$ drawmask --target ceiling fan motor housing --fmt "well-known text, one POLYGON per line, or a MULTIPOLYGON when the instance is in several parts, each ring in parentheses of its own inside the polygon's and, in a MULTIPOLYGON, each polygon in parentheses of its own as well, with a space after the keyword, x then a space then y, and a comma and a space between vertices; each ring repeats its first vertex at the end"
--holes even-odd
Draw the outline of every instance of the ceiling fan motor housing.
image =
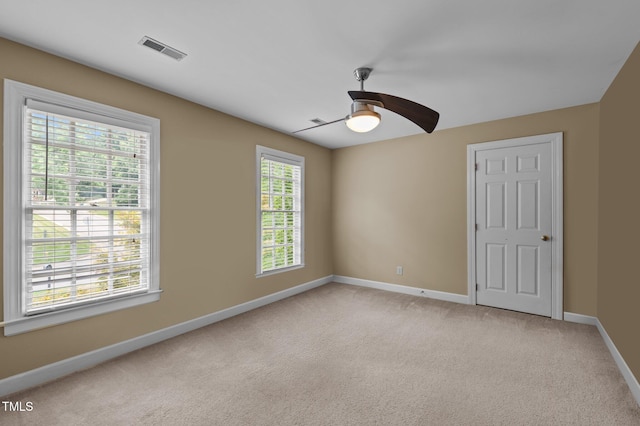
POLYGON ((362 113, 366 114, 370 114, 372 112, 376 113, 375 112, 372 105, 359 101, 354 101, 351 105, 351 116, 358 115, 362 115, 362 113))
POLYGON ((345 121, 346 125, 352 130, 360 133, 369 131, 376 127, 380 122, 381 117, 379 113, 375 112, 372 106, 366 103, 358 101, 354 101, 351 106, 351 113, 345 121))

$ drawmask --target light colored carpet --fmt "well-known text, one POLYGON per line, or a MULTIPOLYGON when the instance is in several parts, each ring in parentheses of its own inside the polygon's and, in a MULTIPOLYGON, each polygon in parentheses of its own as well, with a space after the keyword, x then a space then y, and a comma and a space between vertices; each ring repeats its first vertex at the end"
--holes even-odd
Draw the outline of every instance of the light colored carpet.
POLYGON ((640 425, 640 410, 595 327, 564 322, 485 307, 462 305, 340 284, 330 284, 167 341, 37 388, 7 398, 13 401, 33 401, 34 411, 23 413, 0 413, 0 425, 464 425, 640 425))

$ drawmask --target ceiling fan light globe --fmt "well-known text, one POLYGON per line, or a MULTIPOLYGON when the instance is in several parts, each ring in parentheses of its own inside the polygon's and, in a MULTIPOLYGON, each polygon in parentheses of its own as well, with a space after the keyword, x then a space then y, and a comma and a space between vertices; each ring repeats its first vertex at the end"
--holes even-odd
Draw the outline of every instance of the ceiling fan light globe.
POLYGON ((372 130, 378 126, 380 122, 380 115, 374 111, 368 110, 363 111, 359 111, 355 112, 348 116, 347 120, 345 122, 349 129, 355 132, 362 133, 368 132, 372 130))

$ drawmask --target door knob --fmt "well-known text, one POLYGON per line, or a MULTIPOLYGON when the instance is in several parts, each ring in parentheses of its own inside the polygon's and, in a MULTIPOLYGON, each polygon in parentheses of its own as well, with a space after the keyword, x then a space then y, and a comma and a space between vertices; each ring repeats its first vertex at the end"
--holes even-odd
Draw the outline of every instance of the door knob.
POLYGON ((544 236, 541 236, 541 240, 543 241, 547 241, 551 238, 550 237, 546 235, 542 235, 544 236))

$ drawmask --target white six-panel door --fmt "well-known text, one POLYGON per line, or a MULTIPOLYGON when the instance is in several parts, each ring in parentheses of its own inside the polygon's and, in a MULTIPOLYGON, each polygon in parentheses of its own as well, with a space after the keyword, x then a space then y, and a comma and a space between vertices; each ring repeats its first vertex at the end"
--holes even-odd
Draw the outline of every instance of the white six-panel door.
POLYGON ((474 149, 474 184, 475 212, 474 239, 475 251, 475 303, 546 316, 552 316, 554 292, 554 255, 552 248, 558 236, 553 234, 557 228, 554 224, 554 182, 553 146, 547 138, 515 140, 515 147, 506 142, 488 146, 484 149, 474 149))

